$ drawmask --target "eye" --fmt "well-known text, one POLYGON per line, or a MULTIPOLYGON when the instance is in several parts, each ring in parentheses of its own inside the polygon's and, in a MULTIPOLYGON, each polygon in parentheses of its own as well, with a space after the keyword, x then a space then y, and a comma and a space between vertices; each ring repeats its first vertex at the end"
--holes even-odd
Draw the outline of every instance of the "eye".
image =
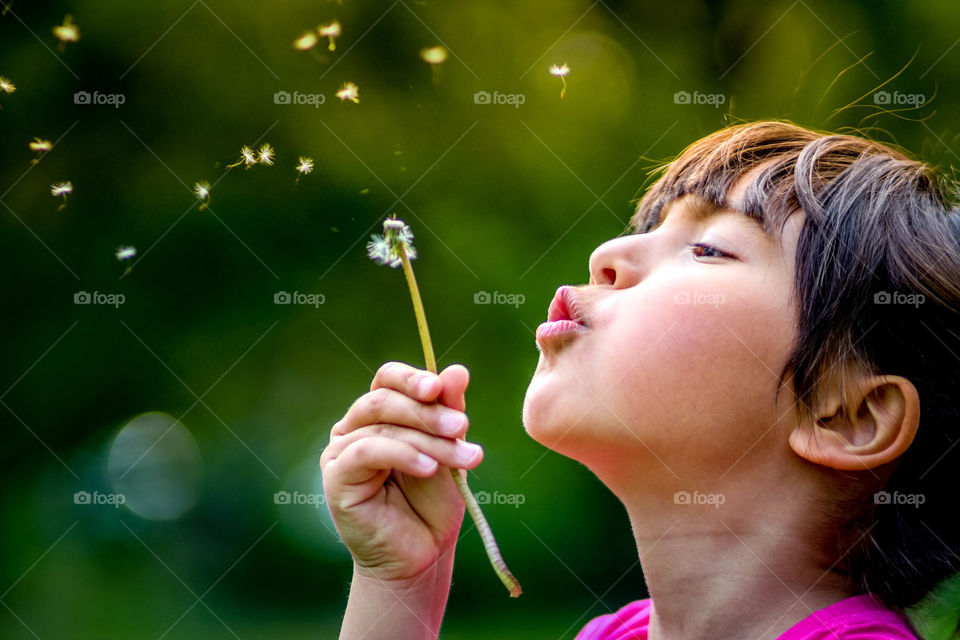
POLYGON ((697 257, 735 258, 732 255, 722 251, 711 245, 700 243, 686 243, 690 248, 691 253, 697 257))

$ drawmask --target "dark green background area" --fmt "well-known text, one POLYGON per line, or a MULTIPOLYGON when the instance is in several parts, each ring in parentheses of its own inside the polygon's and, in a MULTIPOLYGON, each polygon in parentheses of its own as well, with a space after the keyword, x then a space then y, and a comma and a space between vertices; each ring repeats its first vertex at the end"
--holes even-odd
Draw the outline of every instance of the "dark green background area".
POLYGON ((624 509, 585 468, 542 448, 525 434, 520 419, 523 394, 538 357, 532 334, 558 285, 586 282, 589 252, 623 231, 652 167, 696 139, 737 119, 786 118, 823 130, 860 129, 943 167, 956 163, 960 56, 956 2, 549 2, 229 2, 225 0, 16 2, 0 22, 0 74, 17 83, 16 94, 0 94, 0 250, 2 254, 2 488, 0 492, 0 627, 4 638, 292 638, 335 638, 352 568, 323 508, 275 505, 275 491, 317 491, 317 461, 330 429, 385 360, 423 363, 414 320, 401 272, 372 264, 363 243, 390 212, 408 221, 416 235, 417 273, 441 366, 464 362, 473 374, 467 397, 472 439, 486 446, 486 461, 469 477, 473 490, 525 496, 522 506, 489 505, 484 509, 525 595, 511 601, 488 566, 476 531, 464 529, 443 636, 449 638, 572 638, 586 620, 646 595, 624 509), (198 502, 178 520, 151 522, 124 508, 73 504, 75 491, 110 491, 105 456, 113 438, 130 418, 148 410, 179 416, 198 442, 203 466, 198 502), (344 26, 336 50, 301 53, 290 45, 303 30, 335 18, 344 26), (278 153, 276 166, 226 170, 243 144, 270 141, 278 153), (893 77, 881 90, 925 97, 920 109, 880 114, 872 92, 893 77), (59 57, 51 29, 70 12, 83 36, 59 57), (442 43, 452 52, 435 84, 418 50, 442 43), (121 308, 72 303, 77 291, 124 294, 121 308), (273 304, 277 291, 324 294, 321 307, 273 304), (320 107, 274 104, 277 91, 325 94, 320 107), (121 107, 74 104, 77 91, 124 94, 121 107), (523 295, 519 306, 474 304, 479 291, 523 295), (522 106, 474 103, 478 91, 523 95, 522 106), (210 210, 200 211, 190 188, 200 179, 215 182, 210 210), (722 94, 724 104, 676 104, 675 93, 722 94), (27 144, 35 135, 58 143, 35 167, 27 144), (112 254, 124 243, 140 251, 128 276, 112 254), (337 101, 333 94, 345 80, 359 84, 360 104, 337 101), (75 189, 62 212, 48 185, 70 179, 75 189), (317 169, 294 186, 296 157, 312 155, 317 169), (548 66, 569 63, 566 98, 548 66))

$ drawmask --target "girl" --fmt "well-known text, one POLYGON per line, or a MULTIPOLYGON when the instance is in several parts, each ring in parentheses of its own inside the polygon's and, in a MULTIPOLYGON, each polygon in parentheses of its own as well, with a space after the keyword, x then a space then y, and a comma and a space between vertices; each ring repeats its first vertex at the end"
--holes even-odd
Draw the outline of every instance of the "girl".
MULTIPOLYGON (((888 147, 853 136, 821 134, 782 122, 756 122, 725 128, 687 147, 640 200, 628 234, 604 243, 590 255, 588 285, 559 288, 536 337, 541 357, 525 398, 522 418, 527 432, 543 445, 586 464, 627 508, 650 596, 588 623, 576 638, 585 639, 817 638, 906 639, 921 633, 905 612, 960 567, 960 525, 955 523, 954 469, 949 461, 960 424, 956 383, 960 376, 960 218, 950 199, 955 195, 924 165, 888 147)), ((320 461, 327 503, 354 561, 354 576, 340 638, 437 638, 450 584, 454 547, 465 509, 451 478, 438 467, 474 468, 484 456, 479 447, 465 442, 467 369, 454 364, 436 376, 400 363, 385 364, 370 387, 334 426, 320 461)))

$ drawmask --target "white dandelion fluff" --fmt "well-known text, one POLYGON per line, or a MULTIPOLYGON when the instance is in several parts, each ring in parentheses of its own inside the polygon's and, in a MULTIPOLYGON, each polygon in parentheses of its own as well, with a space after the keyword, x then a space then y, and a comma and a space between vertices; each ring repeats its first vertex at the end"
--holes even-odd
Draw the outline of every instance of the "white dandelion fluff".
POLYGON ((415 259, 417 254, 413 244, 413 234, 408 225, 399 220, 387 218, 384 222, 384 235, 374 234, 367 244, 367 250, 368 256, 377 263, 395 268, 402 265, 401 250, 406 252, 408 259, 415 259))

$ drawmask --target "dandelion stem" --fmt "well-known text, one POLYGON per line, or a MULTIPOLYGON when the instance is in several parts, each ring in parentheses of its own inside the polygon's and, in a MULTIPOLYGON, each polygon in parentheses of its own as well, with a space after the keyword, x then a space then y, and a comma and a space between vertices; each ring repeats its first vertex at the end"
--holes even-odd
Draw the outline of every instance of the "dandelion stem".
POLYGON ((401 244, 399 248, 404 273, 409 287, 425 359, 426 369, 437 375, 437 366, 422 301, 410 261, 405 250, 401 244))
MULTIPOLYGON (((470 489, 464 476, 459 469, 450 468, 451 472, 457 487, 480 534, 487 555, 495 572, 509 592, 511 597, 518 597, 522 592, 521 586, 507 567, 503 559, 491 529, 470 489)), ((437 373, 436 361, 422 302, 410 260, 402 243, 397 243, 403 269, 409 287, 422 345, 427 369, 433 373, 437 373)))

